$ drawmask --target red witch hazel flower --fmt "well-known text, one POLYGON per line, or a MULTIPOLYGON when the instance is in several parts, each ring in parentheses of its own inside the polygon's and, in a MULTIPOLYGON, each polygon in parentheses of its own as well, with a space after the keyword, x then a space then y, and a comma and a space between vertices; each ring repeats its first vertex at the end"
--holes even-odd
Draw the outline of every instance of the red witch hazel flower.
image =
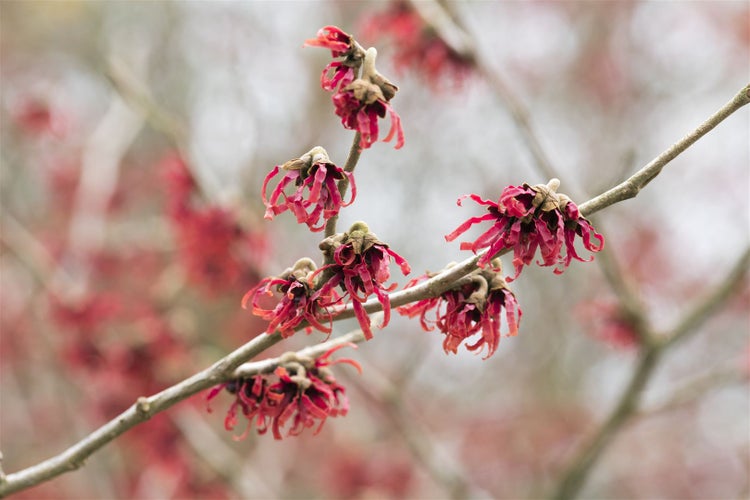
POLYGON ((466 231, 474 224, 484 221, 491 221, 494 225, 473 242, 462 242, 460 249, 471 250, 475 253, 484 248, 489 249, 478 261, 478 265, 485 266, 498 253, 507 249, 513 249, 515 275, 507 281, 517 278, 524 266, 531 263, 538 247, 540 249, 542 260, 536 263, 541 266, 557 265, 554 273, 561 274, 574 258, 580 261, 591 261, 580 257, 575 250, 575 238, 580 235, 584 247, 593 253, 603 249, 604 239, 579 212, 577 206, 565 195, 555 193, 560 181, 552 178, 548 185, 524 186, 510 186, 504 189, 497 203, 484 199, 474 194, 461 197, 458 201, 459 206, 467 196, 479 204, 487 206, 488 213, 482 216, 470 218, 444 238, 450 242, 466 231))
POLYGON ((307 258, 303 258, 296 262, 294 267, 287 269, 278 277, 265 278, 255 287, 246 293, 242 301, 243 308, 251 306, 253 314, 270 322, 265 332, 272 333, 277 330, 286 338, 294 334, 296 328, 304 321, 308 322, 307 333, 311 333, 311 326, 325 333, 330 333, 333 314, 328 308, 342 300, 335 291, 329 288, 316 291, 311 283, 316 270, 316 266, 313 261, 307 258), (267 309, 262 306, 261 302, 264 296, 272 296, 274 288, 279 292, 283 294, 277 305, 272 309, 267 309), (326 320, 329 326, 324 325, 320 320, 326 320))
POLYGON ((359 149, 366 149, 378 140, 379 134, 378 118, 384 118, 386 113, 390 115, 391 127, 384 141, 388 142, 396 136, 396 150, 404 145, 404 136, 399 116, 389 103, 399 89, 375 70, 376 49, 371 48, 366 51, 350 36, 335 26, 327 26, 318 31, 317 38, 305 41, 305 46, 316 46, 330 49, 333 57, 343 57, 343 60, 330 62, 323 71, 320 82, 324 90, 335 91, 332 97, 336 112, 345 128, 358 131, 360 135, 359 149), (361 67, 362 73, 361 78, 356 78, 361 67))
POLYGON ((289 209, 296 217, 299 223, 305 223, 314 232, 322 231, 329 219, 337 215, 341 207, 345 207, 353 203, 356 196, 356 186, 352 173, 343 170, 330 162, 327 152, 323 148, 318 146, 299 158, 288 161, 282 167, 277 166, 266 176, 262 188, 262 199, 266 207, 265 218, 269 219, 289 209), (344 202, 336 182, 347 178, 351 185, 351 200, 344 202), (267 195, 268 182, 282 170, 286 172, 268 199, 267 195), (287 195, 285 189, 292 184, 297 188, 293 194, 287 195))
POLYGON ((391 127, 383 142, 389 142, 395 135, 396 139, 395 149, 400 149, 404 144, 404 135, 399 116, 388 103, 394 95, 397 88, 388 82, 380 85, 364 79, 357 79, 342 89, 332 97, 336 113, 340 118, 344 127, 351 130, 357 130, 361 135, 359 147, 363 149, 369 148, 373 143, 377 142, 379 135, 378 117, 383 118, 389 112, 391 120, 391 127))
POLYGON ((364 59, 365 51, 351 36, 335 26, 327 26, 319 30, 315 39, 308 39, 303 46, 312 46, 325 48, 331 50, 332 58, 343 57, 340 61, 333 61, 326 66, 321 75, 321 85, 324 90, 332 91, 345 86, 352 82, 364 59))
POLYGON ((229 409, 225 421, 225 428, 230 431, 234 429, 238 422, 237 410, 241 409, 243 415, 248 421, 248 427, 242 435, 235 437, 236 440, 244 439, 254 424, 259 434, 264 434, 271 428, 275 439, 282 440, 284 427, 291 421, 287 436, 295 436, 301 434, 305 429, 317 426, 314 433, 319 433, 328 417, 344 416, 348 411, 349 404, 345 392, 345 388, 336 381, 330 368, 333 364, 344 363, 352 365, 361 373, 361 367, 356 361, 349 359, 340 359, 332 361, 330 357, 338 349, 348 346, 355 347, 354 344, 343 344, 329 350, 316 359, 300 356, 293 352, 282 355, 278 366, 273 373, 262 373, 236 379, 213 388, 206 397, 208 402, 225 389, 236 397, 235 401, 229 409))
POLYGON ((640 344, 640 339, 637 329, 638 319, 615 301, 594 300, 580 305, 575 312, 591 336, 619 350, 635 350, 640 344))
POLYGON ((392 257, 406 276, 411 270, 406 260, 383 243, 372 233, 364 222, 355 222, 347 233, 341 233, 327 238, 319 244, 326 258, 327 265, 320 268, 316 273, 321 273, 319 280, 322 284, 318 293, 326 293, 338 286, 351 297, 355 314, 367 340, 371 339, 373 335, 370 326, 370 320, 362 305, 370 295, 375 295, 383 308, 384 316, 381 328, 388 324, 390 317, 390 300, 387 292, 392 291, 398 285, 394 284, 385 289, 384 283, 390 278, 389 264, 392 257))
MULTIPOLYGON (((397 308, 400 314, 410 317, 419 316, 422 327, 427 331, 433 331, 435 326, 446 335, 443 344, 445 352, 457 353, 458 346, 476 333, 481 335, 473 344, 466 344, 466 348, 471 351, 480 351, 487 347, 486 359, 495 353, 501 337, 501 315, 504 309, 508 332, 507 336, 517 335, 522 313, 513 293, 508 288, 502 276, 501 262, 496 258, 488 269, 479 268, 456 283, 454 287, 437 297, 423 300, 397 308), (434 320, 426 317, 431 311, 434 315, 434 320)), ((409 282, 405 288, 410 288, 432 277, 428 273, 409 282)))

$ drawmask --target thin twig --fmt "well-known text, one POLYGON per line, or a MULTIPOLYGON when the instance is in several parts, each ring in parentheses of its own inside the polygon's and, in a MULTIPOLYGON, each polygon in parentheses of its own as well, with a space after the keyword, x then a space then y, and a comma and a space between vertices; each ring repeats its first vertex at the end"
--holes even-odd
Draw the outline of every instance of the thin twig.
POLYGON ((417 424, 419 418, 407 409, 399 396, 400 391, 382 376, 377 376, 374 370, 367 369, 368 377, 367 383, 362 383, 358 380, 351 378, 350 383, 379 409, 384 412, 394 429, 399 433, 408 449, 415 459, 438 484, 442 486, 452 499, 474 498, 488 496, 477 492, 461 467, 449 454, 435 444, 436 442, 423 427, 417 424))
MULTIPOLYGON (((304 357, 314 359, 322 355, 328 351, 338 346, 350 343, 357 344, 362 342, 366 339, 361 329, 357 329, 348 333, 318 344, 300 350, 296 352, 298 357, 304 357)), ((248 378, 261 373, 270 373, 281 363, 284 356, 266 359, 256 362, 252 362, 244 363, 235 370, 231 379, 248 378)), ((370 319, 374 324, 382 321, 383 313, 375 313, 370 319)))
MULTIPOLYGON (((361 138, 361 134, 358 130, 355 134, 343 171, 351 173, 355 169, 361 154, 361 149, 359 145, 361 138)), ((336 227, 338 219, 338 214, 336 214, 327 221, 325 228, 325 235, 326 237, 334 235, 336 232, 336 227)), ((349 185, 349 180, 346 176, 339 181, 337 185, 340 197, 343 200, 349 185)))
POLYGON ((729 116, 750 102, 750 84, 741 90, 726 104, 692 132, 670 147, 625 181, 579 206, 580 213, 585 216, 589 216, 611 205, 637 196, 641 189, 657 176, 666 165, 729 116))
POLYGON ((615 408, 590 440, 582 447, 565 472, 552 497, 557 500, 568 500, 574 498, 582 487, 593 465, 624 424, 636 410, 641 394, 658 362, 661 353, 659 347, 649 346, 642 353, 638 365, 628 385, 615 408))
POLYGON ((225 443, 220 435, 215 432, 200 412, 194 408, 188 407, 175 412, 173 420, 197 455, 203 459, 218 475, 231 484, 235 491, 243 498, 273 498, 273 490, 265 483, 261 474, 254 470, 247 470, 242 464, 249 454, 247 449, 243 449, 241 454, 225 443))
POLYGON ((609 249, 605 249, 597 255, 597 260, 608 283, 617 296, 618 303, 621 309, 627 317, 628 321, 641 344, 649 344, 654 342, 654 337, 648 322, 646 315, 646 310, 637 293, 632 290, 631 286, 626 280, 616 260, 613 252, 609 249))
POLYGON ((64 269, 59 272, 57 281, 53 279, 56 264, 52 255, 34 235, 25 228, 23 224, 4 207, 2 207, 2 216, 0 216, 0 225, 2 229, 0 233, 0 240, 18 259, 31 273, 48 292, 58 297, 64 297, 65 291, 74 288, 74 279, 64 269))
POLYGON ((726 277, 722 280, 721 284, 687 315, 684 318, 674 329, 671 335, 665 343, 669 346, 678 343, 697 330, 736 290, 743 282, 750 263, 750 246, 744 252, 737 261, 726 277))
POLYGON ((522 101, 511 89, 501 76, 487 62, 485 58, 481 56, 472 37, 446 2, 425 2, 421 0, 412 0, 411 5, 426 24, 436 32, 441 39, 454 51, 464 57, 485 80, 498 98, 508 111, 527 149, 534 160, 533 165, 542 176, 547 180, 560 177, 542 146, 537 134, 532 125, 529 111, 522 101))
POLYGON ((648 417, 662 414, 687 405, 691 403, 699 400, 708 393, 714 390, 736 384, 743 384, 747 383, 747 375, 743 373, 736 367, 732 369, 723 369, 704 374, 689 381, 679 388, 675 390, 669 398, 661 402, 639 409, 638 414, 639 417, 648 417))

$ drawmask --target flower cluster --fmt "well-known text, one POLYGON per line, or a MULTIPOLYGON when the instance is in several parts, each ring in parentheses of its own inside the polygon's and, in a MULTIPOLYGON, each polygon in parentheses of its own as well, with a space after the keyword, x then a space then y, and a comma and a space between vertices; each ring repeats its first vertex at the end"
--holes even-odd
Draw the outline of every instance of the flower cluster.
POLYGON ((375 70, 376 49, 371 48, 366 51, 348 34, 334 26, 327 26, 318 31, 317 38, 307 40, 305 45, 330 49, 333 57, 342 57, 343 59, 329 63, 323 71, 321 78, 322 89, 334 92, 332 99, 336 112, 345 128, 358 131, 360 135, 359 148, 364 149, 368 148, 379 139, 379 128, 378 119, 390 114, 391 128, 383 141, 388 142, 396 136, 396 150, 404 145, 404 136, 400 118, 389 103, 399 89, 375 70), (361 68, 363 74, 357 79, 357 74, 361 68))
MULTIPOLYGON (((461 243, 461 250, 472 250, 475 254, 484 247, 489 249, 478 261, 479 266, 486 266, 496 254, 507 249, 513 249, 514 255, 513 262, 515 275, 507 281, 517 278, 524 266, 532 262, 537 249, 541 250, 541 261, 536 262, 541 266, 557 266, 554 272, 560 275, 573 259, 587 261, 579 256, 575 248, 576 236, 582 237, 583 247, 592 252, 598 252, 603 248, 604 238, 594 230, 588 220, 581 216, 576 205, 566 195, 555 193, 560 181, 553 179, 549 184, 532 186, 527 185, 506 187, 501 194, 498 203, 483 199, 475 194, 468 195, 472 200, 487 207, 488 214, 470 218, 444 238, 451 242, 475 224, 484 221, 492 221, 492 226, 474 241, 461 243)), ((467 196, 458 199, 459 206, 467 196)))
MULTIPOLYGON (((467 344, 466 348, 471 351, 480 351, 487 347, 486 359, 493 355, 497 348, 501 335, 501 316, 504 309, 508 332, 507 336, 517 335, 522 312, 512 291, 509 290, 502 276, 501 262, 497 258, 488 269, 478 268, 455 284, 452 288, 443 293, 438 297, 430 298, 397 308, 400 314, 410 317, 419 316, 423 330, 430 331, 437 327, 439 331, 446 335, 443 344, 445 352, 456 353, 460 344, 476 334, 481 336, 472 344, 467 344), (428 318, 429 313, 434 314, 434 319, 428 318)), ((409 282, 405 287, 410 288, 430 278, 428 273, 409 282)))
POLYGON ((265 218, 270 219, 288 209, 296 216, 298 223, 304 223, 314 232, 323 230, 327 221, 338 214, 340 208, 350 205, 356 197, 356 186, 352 172, 346 172, 330 162, 327 152, 323 148, 318 146, 299 158, 288 161, 280 167, 276 166, 265 178, 262 189, 262 199, 266 207, 265 218), (351 185, 352 193, 349 202, 344 202, 336 184, 346 178, 351 185), (270 198, 267 195, 268 184, 282 169, 286 172, 272 192, 270 198), (285 191, 288 185, 293 185, 297 188, 292 195, 287 195, 285 191), (323 222, 319 222, 322 216, 323 222))
POLYGON ((386 10, 369 18, 363 28, 364 37, 371 39, 390 37, 394 43, 394 64, 401 73, 407 68, 425 79, 434 90, 449 76, 458 84, 472 71, 473 63, 471 57, 460 53, 446 43, 434 29, 426 24, 421 16, 408 1, 397 0, 392 2, 386 10))
POLYGON ((295 328, 304 321, 308 322, 307 332, 311 333, 311 326, 325 333, 331 333, 330 325, 333 315, 329 308, 342 300, 335 291, 330 288, 315 290, 313 282, 316 266, 313 261, 307 258, 298 260, 293 267, 286 270, 278 277, 265 278, 255 287, 246 293, 242 301, 243 309, 250 305, 253 314, 269 321, 266 333, 272 333, 278 329, 283 337, 289 337, 295 332, 295 328), (273 309, 265 309, 261 303, 264 296, 272 296, 274 289, 281 293, 282 297, 273 309), (320 319, 325 319, 330 326, 323 325, 320 319))
POLYGON ((235 396, 235 400, 228 410, 225 420, 225 429, 232 431, 238 423, 237 409, 241 410, 248 423, 246 431, 235 439, 244 439, 254 424, 259 434, 264 434, 271 428, 275 439, 282 440, 282 433, 287 423, 292 422, 286 435, 297 436, 306 429, 318 425, 314 432, 319 433, 328 417, 344 416, 348 411, 349 404, 345 392, 345 388, 336 381, 329 367, 339 363, 347 363, 361 371, 359 364, 350 359, 340 359, 332 361, 330 357, 337 349, 354 344, 345 344, 332 348, 314 360, 290 352, 282 356, 278 367, 271 373, 262 373, 244 378, 239 378, 218 386, 211 390, 207 397, 208 402, 224 389, 235 396))
POLYGON ((389 265, 392 257, 405 275, 410 272, 409 263, 371 233, 365 222, 356 222, 347 233, 340 233, 325 239, 319 244, 327 263, 319 269, 309 257, 301 259, 279 276, 266 278, 243 296, 243 307, 250 307, 253 314, 269 321, 266 333, 272 333, 278 330, 283 337, 290 337, 303 322, 308 334, 314 329, 330 334, 332 319, 342 309, 333 307, 352 301, 353 309, 367 339, 373 338, 369 318, 362 304, 374 294, 383 307, 384 314, 383 327, 388 324, 390 317, 390 303, 388 292, 396 288, 396 283, 386 287, 385 283, 390 277, 389 265), (274 289, 283 295, 273 307, 264 307, 263 298, 273 295, 274 289))
POLYGON ((390 317, 390 300, 387 292, 394 290, 396 283, 386 288, 384 284, 390 277, 389 265, 392 256, 404 275, 410 274, 410 268, 405 259, 392 250, 372 233, 364 222, 355 222, 347 233, 341 233, 327 238, 319 245, 329 263, 320 268, 322 286, 319 291, 333 290, 338 285, 352 301, 355 314, 367 339, 373 338, 369 318, 362 304, 374 293, 383 308, 384 316, 381 328, 388 324, 390 317))

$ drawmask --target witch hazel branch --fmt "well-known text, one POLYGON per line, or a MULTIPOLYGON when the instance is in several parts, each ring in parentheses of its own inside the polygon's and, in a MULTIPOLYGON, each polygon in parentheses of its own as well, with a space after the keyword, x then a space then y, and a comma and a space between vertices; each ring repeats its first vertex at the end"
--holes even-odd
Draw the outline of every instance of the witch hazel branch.
MULTIPOLYGON (((350 306, 366 341, 374 336, 365 303, 374 296, 383 313, 380 329, 389 325, 392 306, 390 296, 397 284, 389 284, 392 260, 406 276, 412 271, 406 260, 382 241, 362 222, 356 222, 345 232, 335 233, 335 221, 341 209, 354 203, 356 196, 354 169, 358 156, 349 159, 344 170, 333 163, 325 149, 319 146, 271 170, 263 182, 262 195, 268 220, 288 211, 313 232, 325 230, 327 237, 319 244, 321 264, 306 256, 277 276, 265 278, 245 295, 242 306, 269 322, 265 334, 279 333, 286 339, 302 328, 309 334, 315 330, 330 335, 336 318, 350 306), (269 182, 285 172, 269 196, 269 182)), ((458 203, 467 197, 487 207, 487 215, 472 217, 445 238, 451 242, 473 225, 487 222, 490 226, 474 243, 464 242, 460 247, 475 254, 487 248, 478 259, 476 268, 431 297, 396 308, 400 315, 420 318, 421 327, 429 332, 437 328, 444 336, 443 346, 446 353, 456 353, 462 343, 469 351, 485 352, 485 360, 495 353, 504 329, 510 337, 517 334, 523 312, 507 283, 519 277, 524 266, 532 265, 538 249, 541 254, 540 266, 556 266, 555 273, 561 273, 575 259, 585 261, 575 250, 577 237, 590 253, 602 250, 604 239, 579 212, 577 207, 566 195, 556 193, 560 181, 554 178, 547 185, 506 187, 498 202, 484 200, 474 194, 459 198, 458 203), (504 250, 513 250, 515 275, 504 278, 501 260, 492 258, 504 250)), ((376 70, 376 49, 365 49, 350 35, 335 26, 326 26, 304 45, 330 49, 333 59, 321 73, 321 88, 332 93, 333 106, 344 128, 357 131, 351 152, 357 155, 372 146, 380 136, 380 120, 390 116, 390 129, 383 142, 396 138, 396 150, 405 144, 400 118, 390 103, 399 88, 376 70)), ((296 378, 282 377, 269 387, 264 379, 230 381, 221 386, 235 396, 225 424, 229 431, 237 425, 237 407, 261 435, 266 432, 272 420, 275 439, 282 439, 284 422, 294 420, 287 433, 294 436, 320 418, 319 432, 326 417, 344 414, 337 401, 345 399, 345 390, 330 377, 330 392, 320 393, 321 383, 297 372, 296 378), (289 399, 290 384, 296 384, 298 398, 289 399), (312 391, 316 402, 311 407, 307 392, 312 391)), ((423 284, 436 274, 428 272, 406 284, 407 289, 423 284)))
POLYGON ((444 238, 454 241, 475 224, 485 230, 476 240, 462 242, 459 249, 472 253, 464 261, 447 265, 441 272, 419 274, 398 291, 391 281, 391 263, 395 263, 404 276, 412 274, 408 262, 361 221, 342 232, 335 231, 339 212, 356 201, 355 169, 359 155, 379 142, 384 121, 391 125, 382 142, 394 141, 396 150, 406 144, 400 117, 391 103, 399 89, 376 70, 376 49, 364 49, 353 37, 335 26, 326 26, 304 45, 330 50, 333 59, 321 73, 321 88, 330 93, 334 110, 345 129, 355 131, 353 146, 343 168, 338 166, 321 146, 271 169, 261 188, 266 220, 289 214, 313 233, 323 233, 319 256, 302 258, 277 275, 264 278, 244 295, 242 307, 269 322, 266 331, 201 372, 150 397, 141 397, 127 410, 60 454, 24 470, 0 476, 0 496, 23 490, 81 466, 87 457, 129 429, 190 396, 208 390, 208 400, 227 392, 233 399, 224 419, 227 430, 236 431, 241 416, 247 421, 239 439, 252 431, 262 434, 270 431, 277 440, 309 430, 317 434, 328 418, 342 417, 350 410, 345 388, 335 377, 332 366, 344 363, 361 370, 356 360, 334 357, 340 348, 374 338, 371 314, 382 310, 381 329, 388 325, 392 311, 418 320, 424 330, 441 332, 445 353, 456 353, 461 345, 488 358, 496 352, 501 337, 518 335, 523 312, 509 284, 519 278, 526 266, 553 267, 557 275, 569 268, 573 260, 588 261, 603 248, 604 239, 585 218, 602 208, 635 196, 670 161, 727 117, 750 101, 750 85, 694 131, 623 183, 579 206, 559 191, 559 180, 540 185, 521 184, 500 189, 497 201, 486 200, 473 193, 466 196, 485 208, 485 214, 472 216, 444 238), (355 317, 362 329, 268 361, 247 362, 297 332, 332 334, 335 321, 355 317), (506 275, 499 257, 513 252, 513 275, 506 275), (580 256, 581 246, 589 255, 580 256))

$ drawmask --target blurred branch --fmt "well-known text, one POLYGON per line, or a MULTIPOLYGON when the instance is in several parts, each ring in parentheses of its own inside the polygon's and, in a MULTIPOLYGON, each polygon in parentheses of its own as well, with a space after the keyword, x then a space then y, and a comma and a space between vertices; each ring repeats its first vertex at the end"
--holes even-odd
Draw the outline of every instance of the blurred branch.
POLYGON ((436 445, 436 441, 425 430, 423 426, 418 425, 418 417, 406 408, 401 397, 402 391, 372 369, 367 369, 368 377, 367 384, 355 379, 350 379, 351 384, 375 406, 385 414, 393 427, 401 436, 409 450, 417 461, 435 481, 443 487, 453 499, 474 498, 487 496, 485 494, 479 495, 469 479, 456 461, 450 458, 450 454, 436 445))
POLYGON ((55 263, 54 259, 41 242, 36 239, 33 234, 28 231, 20 221, 10 214, 7 208, 3 207, 0 221, 2 228, 0 232, 0 240, 47 290, 54 295, 60 297, 63 291, 72 287, 73 279, 64 269, 59 272, 60 283, 52 279, 55 274, 55 263))
POLYGON ((661 353, 660 347, 647 347, 642 352, 637 366, 628 385, 608 418, 597 430, 587 443, 582 446, 569 466, 563 474, 551 498, 558 500, 574 499, 582 487, 593 465, 621 428, 635 412, 643 390, 659 360, 661 353))
POLYGON ((725 303, 737 286, 741 283, 750 262, 750 248, 748 248, 715 291, 699 304, 680 321, 666 341, 649 343, 644 345, 639 363, 628 386, 621 396, 617 405, 587 443, 582 446, 570 465, 562 475, 553 497, 559 500, 575 498, 584 484, 592 467, 620 429, 637 411, 641 393, 648 382, 663 353, 701 325, 725 303))
POLYGON ((693 131, 670 147, 625 181, 579 206, 582 215, 588 216, 602 209, 619 202, 636 197, 639 192, 643 188, 660 173, 665 166, 698 140, 735 112, 750 102, 750 84, 742 89, 726 104, 693 131))
POLYGON ((143 119, 131 110, 119 96, 114 96, 108 110, 86 143, 83 154, 80 180, 76 193, 69 235, 69 246, 75 255, 83 255, 101 247, 104 239, 106 218, 108 205, 117 185, 120 164, 127 150, 143 126, 143 119))
POLYGON ((611 249, 606 248, 597 255, 597 260, 608 283, 617 296, 619 305, 627 316, 628 322, 633 326, 633 330, 637 336, 641 344, 650 344, 654 341, 654 337, 646 315, 646 310, 638 295, 627 282, 622 270, 616 261, 614 253, 611 249))
MULTIPOLYGON (((261 334, 204 370, 150 397, 142 397, 127 410, 63 452, 38 464, 0 478, 0 496, 4 496, 30 487, 82 466, 90 455, 120 435, 156 414, 201 391, 233 378, 235 370, 242 364, 282 340, 281 335, 277 332, 272 334, 261 334)), ((580 488, 591 466, 619 428, 632 413, 641 393, 660 355, 661 349, 657 344, 643 350, 639 365, 627 389, 610 417, 582 452, 564 477, 555 498, 572 498, 580 488)), ((750 86, 748 86, 696 130, 671 147, 625 182, 579 206, 582 215, 589 215, 620 201, 631 198, 662 170, 664 166, 735 111, 750 102, 750 86)), ((396 307, 415 301, 437 296, 451 287, 453 283, 475 269, 482 252, 467 259, 412 288, 390 294, 391 306, 396 307)), ((683 337, 682 330, 694 328, 696 322, 688 317, 675 331, 675 338, 683 337)), ((363 305, 369 314, 383 309, 380 303, 374 298, 363 305)), ((351 303, 334 319, 339 320, 354 316, 351 303)), ((704 306, 708 315, 717 307, 708 303, 704 306)), ((746 255, 741 262, 746 262, 746 255)))
POLYGON ((234 488, 243 498, 258 497, 272 497, 273 493, 264 482, 260 475, 251 470, 245 470, 243 463, 248 453, 239 454, 224 442, 205 420, 204 416, 192 407, 180 409, 174 416, 173 420, 197 455, 203 459, 217 474, 232 484, 234 488), (262 486, 262 491, 258 491, 258 486, 262 486))
POLYGON ((652 416, 670 411, 689 404, 698 400, 713 390, 735 384, 743 384, 747 383, 747 375, 742 373, 736 369, 724 369, 711 372, 695 378, 674 391, 672 395, 666 400, 648 407, 639 410, 639 416, 646 417, 652 416))
POLYGON ((187 143, 187 131, 181 121, 166 111, 156 103, 147 86, 132 72, 128 66, 118 59, 111 59, 107 70, 105 74, 114 88, 125 101, 140 113, 151 127, 167 136, 175 145, 179 149, 183 150, 187 143))
POLYGON ((718 310, 743 282, 750 263, 750 246, 744 252, 718 287, 689 313, 683 319, 673 330, 671 335, 666 342, 666 346, 671 346, 684 339, 689 335, 694 332, 713 314, 718 310))
POLYGON ((560 177, 544 150, 532 125, 529 111, 522 101, 511 89, 498 72, 491 67, 478 51, 473 37, 460 21, 449 2, 435 1, 411 0, 410 4, 428 26, 434 30, 438 35, 452 50, 461 55, 474 66, 475 70, 483 77, 508 111, 526 147, 534 160, 533 164, 540 174, 547 180, 560 177))
MULTIPOLYGON (((187 158, 189 132, 179 119, 162 108, 154 99, 145 83, 134 74, 127 65, 116 59, 112 59, 105 75, 110 81, 114 88, 123 99, 138 112, 151 127, 167 137, 183 158, 187 158)), ((201 195, 207 200, 212 200, 210 184, 219 184, 209 169, 200 176, 191 170, 192 176, 196 182, 201 195)), ((187 168, 191 168, 189 161, 187 168)))

